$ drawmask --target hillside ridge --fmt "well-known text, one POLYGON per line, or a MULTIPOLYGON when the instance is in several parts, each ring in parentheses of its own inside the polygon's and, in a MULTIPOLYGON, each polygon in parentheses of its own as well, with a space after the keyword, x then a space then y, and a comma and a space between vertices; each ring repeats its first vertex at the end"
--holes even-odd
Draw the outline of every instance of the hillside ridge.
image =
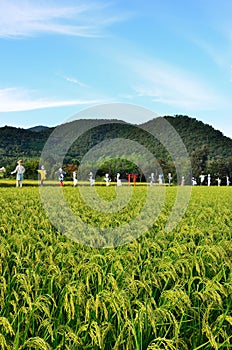
MULTIPOLYGON (((165 118, 176 130, 182 139, 190 155, 203 147, 207 147, 208 155, 208 159, 213 159, 226 158, 231 156, 232 143, 232 139, 226 136, 220 131, 215 129, 211 126, 196 119, 181 115, 174 116, 166 116, 158 118, 165 118)), ((6 126, 0 128, 0 165, 3 166, 15 161, 18 157, 28 159, 35 158, 39 158, 45 143, 55 128, 39 125, 28 129, 6 126)), ((137 141, 143 140, 143 145, 147 145, 152 149, 151 141, 149 139, 150 136, 144 134, 143 128, 152 130, 155 126, 156 118, 140 125, 132 124, 128 124, 122 121, 99 119, 99 124, 107 122, 107 124, 94 128, 94 130, 90 130, 78 140, 73 148, 73 156, 76 151, 79 153, 74 157, 69 157, 68 161, 79 160, 86 151, 104 139, 108 139, 117 137, 126 138, 132 138, 137 137, 137 141)), ((59 128, 69 129, 75 126, 74 130, 83 124, 83 120, 76 120, 69 123, 58 125, 59 128)), ((92 125, 93 119, 85 120, 86 125, 92 125)), ((164 153, 159 155, 164 157, 164 153)))

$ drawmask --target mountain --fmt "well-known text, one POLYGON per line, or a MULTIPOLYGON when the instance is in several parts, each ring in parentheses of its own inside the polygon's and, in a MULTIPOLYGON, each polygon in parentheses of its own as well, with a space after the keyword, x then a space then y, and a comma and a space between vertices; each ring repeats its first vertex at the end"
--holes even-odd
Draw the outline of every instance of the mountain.
MULTIPOLYGON (((199 163, 197 172, 203 171, 206 167, 206 161, 213 166, 215 162, 232 163, 232 158, 231 154, 232 146, 232 139, 224 136, 220 131, 216 130, 211 126, 188 116, 176 115, 157 118, 140 125, 134 125, 116 120, 86 120, 78 120, 68 123, 60 125, 56 128, 51 128, 39 126, 28 129, 18 128, 7 126, 0 128, 0 166, 5 166, 15 163, 19 158, 25 161, 32 160, 39 160, 45 144, 52 132, 55 131, 52 141, 56 155, 50 155, 51 162, 57 162, 63 151, 64 145, 68 145, 71 139, 76 141, 71 143, 65 156, 64 163, 69 164, 78 164, 86 153, 94 147, 97 147, 100 157, 101 151, 101 146, 104 140, 104 155, 111 157, 112 151, 112 139, 132 140, 145 147, 154 154, 157 159, 162 159, 164 164, 171 164, 170 156, 166 148, 151 134, 155 132, 162 132, 160 125, 163 118, 172 125, 182 139, 193 162, 193 166, 199 163), (77 132, 83 134, 75 140, 77 132)), ((140 152, 135 149, 130 149, 124 150, 126 144, 118 142, 117 147, 119 154, 126 154, 131 151, 136 156, 140 152)), ((172 135, 167 141, 172 145, 172 135)))
POLYGON ((27 130, 35 132, 39 132, 50 128, 46 126, 39 125, 39 126, 32 127, 27 129, 27 130))
MULTIPOLYGON (((224 158, 228 157, 232 155, 232 139, 223 135, 221 131, 215 129, 211 126, 200 121, 196 119, 181 115, 176 115, 175 117, 171 116, 164 116, 165 119, 173 126, 180 136, 183 141, 188 152, 190 154, 205 145, 208 149, 208 155, 209 159, 213 159, 224 158)), ((142 125, 148 129, 153 129, 156 123, 156 119, 155 119, 143 124, 142 125)))
POLYGON ((5 126, 0 129, 0 164, 4 164, 4 166, 10 163, 15 163, 18 158, 27 159, 35 158, 39 158, 44 145, 46 141, 53 129, 51 128, 47 128, 39 132, 35 132, 27 129, 11 127, 12 126, 5 126))

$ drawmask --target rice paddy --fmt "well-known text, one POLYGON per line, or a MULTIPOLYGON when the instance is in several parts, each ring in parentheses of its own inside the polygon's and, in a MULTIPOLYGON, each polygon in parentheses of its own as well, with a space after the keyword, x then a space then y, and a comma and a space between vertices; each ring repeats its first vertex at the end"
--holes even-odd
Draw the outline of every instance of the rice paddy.
MULTIPOLYGON (((182 219, 176 227, 169 232, 164 229, 175 199, 176 187, 166 187, 165 198, 162 208, 152 226, 132 241, 114 248, 96 248, 73 241, 60 232, 51 222, 42 204, 38 187, 29 185, 22 188, 8 187, 1 187, 0 208, 1 213, 0 232, 0 349, 9 350, 37 349, 42 350, 54 349, 149 350, 167 349, 174 350, 193 350, 232 349, 232 217, 232 187, 193 187, 188 207, 182 219)), ((85 221, 94 225, 117 226, 137 215, 144 202, 144 191, 153 191, 153 188, 138 186, 133 189, 131 204, 120 208, 120 215, 113 213, 91 212, 81 198, 78 187, 65 186, 62 190, 73 212, 85 221)), ((98 195, 110 203, 115 197, 115 189, 110 186, 97 188, 98 195)))

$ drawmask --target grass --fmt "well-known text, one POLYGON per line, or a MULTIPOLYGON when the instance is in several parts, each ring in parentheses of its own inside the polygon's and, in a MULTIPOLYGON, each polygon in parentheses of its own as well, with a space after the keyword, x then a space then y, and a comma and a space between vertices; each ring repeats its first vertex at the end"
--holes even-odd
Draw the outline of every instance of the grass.
MULTIPOLYGON (((151 228, 133 241, 113 249, 92 248, 70 240, 52 225, 41 202, 38 186, 25 180, 25 187, 19 188, 2 186, 0 202, 1 213, 0 234, 0 349, 100 349, 105 350, 186 349, 191 350, 232 349, 232 278, 231 267, 232 245, 231 241, 232 229, 232 187, 193 187, 188 207, 183 218, 173 231, 166 232, 165 225, 175 199, 176 187, 166 188, 166 195, 162 210, 151 228)), ((89 206, 81 198, 78 188, 72 188, 71 183, 61 190, 74 213, 90 223, 94 220, 95 225, 120 225, 138 215, 144 202, 144 193, 155 189, 139 186, 134 188, 129 204, 120 210, 120 215, 93 210, 88 210, 89 206), (131 210, 137 202, 136 211, 131 210)), ((97 188, 97 194, 109 204, 115 197, 115 188, 111 186, 97 188)))

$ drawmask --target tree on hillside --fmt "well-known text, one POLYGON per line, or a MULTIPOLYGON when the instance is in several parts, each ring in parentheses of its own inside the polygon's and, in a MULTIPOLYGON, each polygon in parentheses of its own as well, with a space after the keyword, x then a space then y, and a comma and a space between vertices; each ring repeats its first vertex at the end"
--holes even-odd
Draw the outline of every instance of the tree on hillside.
POLYGON ((205 143, 202 147, 197 148, 192 152, 190 157, 192 169, 192 172, 193 176, 197 178, 202 174, 206 172, 208 156, 208 147, 205 143))
POLYGON ((68 164, 64 166, 64 170, 66 173, 66 177, 65 175, 66 180, 72 180, 73 178, 73 174, 74 170, 76 173, 78 169, 78 166, 74 164, 68 164))

